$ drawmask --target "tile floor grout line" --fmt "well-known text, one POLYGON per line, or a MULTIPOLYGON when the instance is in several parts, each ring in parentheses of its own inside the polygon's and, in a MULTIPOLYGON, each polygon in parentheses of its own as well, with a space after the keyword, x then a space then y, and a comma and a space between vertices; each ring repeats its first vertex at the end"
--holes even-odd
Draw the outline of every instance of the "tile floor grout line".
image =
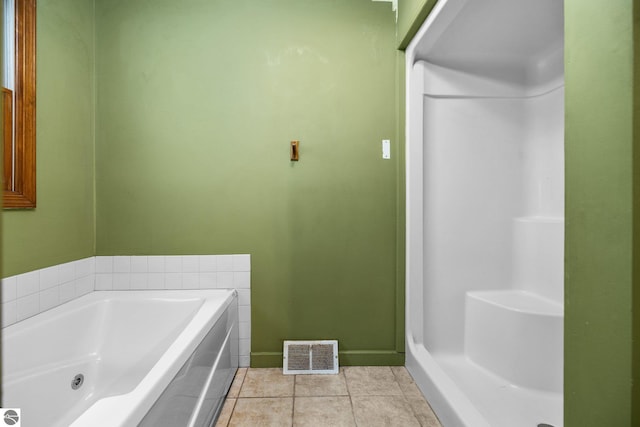
POLYGON ((358 427, 358 423, 355 411, 355 407, 353 401, 353 397, 349 388, 349 384, 348 384, 346 372, 346 367, 343 371, 344 378, 345 382, 345 386, 347 390, 347 393, 351 407, 351 412, 354 423, 355 426, 358 427))
POLYGON ((410 401, 405 390, 401 385, 398 377, 395 372, 394 373, 392 368, 392 371, 397 384, 402 394, 402 396, 409 407, 415 419, 421 427, 423 424, 418 417, 418 415, 415 409, 413 404, 410 401))
MULTIPOLYGON (((244 369, 244 373, 240 382, 240 387, 239 385, 237 396, 234 403, 233 404, 233 408, 231 412, 231 414, 227 422, 227 427, 228 427, 234 415, 237 403, 241 396, 241 394, 244 384, 244 382, 247 376, 248 372, 250 368, 248 367, 244 369)), ((236 370, 236 375, 238 372, 238 370, 236 370)))
POLYGON ((347 395, 349 398, 350 405, 352 418, 355 426, 358 427, 358 422, 356 417, 355 408, 352 397, 347 380, 346 369, 343 369, 343 374, 345 383, 345 387, 347 390, 347 395))
MULTIPOLYGON (((244 379, 244 375, 241 383, 239 381, 239 385, 236 398, 235 399, 229 396, 231 389, 239 378, 239 373, 241 368, 237 367, 235 372, 234 377, 231 383, 231 385, 225 396, 223 407, 224 408, 230 400, 234 400, 232 409, 230 414, 223 427, 228 427, 233 416, 235 409, 235 405, 240 396, 241 391, 242 387, 242 383, 244 379)), ((221 421, 219 417, 219 413, 215 426, 218 427, 221 421)))
POLYGON ((291 426, 293 427, 294 424, 295 410, 296 392, 295 394, 296 389, 297 375, 293 375, 293 390, 292 395, 293 393, 292 400, 292 407, 291 422, 291 426))
POLYGON ((239 389, 238 394, 238 398, 239 396, 241 391, 244 384, 244 382, 246 378, 248 371, 249 368, 245 368, 244 373, 243 377, 242 375, 242 380, 241 380, 239 389))
MULTIPOLYGON (((234 410, 235 412, 235 408, 237 401, 237 399, 231 399, 234 400, 233 405, 230 416, 228 418, 224 427, 228 427, 233 416, 234 410)), ((225 399, 225 405, 226 403, 228 399, 225 399)))
MULTIPOLYGON (((418 416, 417 412, 414 406, 409 399, 409 397, 402 387, 400 387, 405 399, 408 403, 414 416, 420 425, 424 427, 422 422, 418 416)), ((411 379, 411 384, 415 384, 416 387, 420 393, 423 397, 429 408, 434 415, 439 425, 442 426, 439 419, 424 396, 421 391, 417 386, 413 378, 407 371, 407 373, 411 379)), ((395 376, 395 371, 394 374, 395 376)))
POLYGON ((343 368, 343 374, 345 378, 345 386, 347 390, 347 394, 350 395, 351 395, 351 393, 347 379, 347 374, 346 376, 347 367, 343 368))
POLYGON ((355 412, 355 408, 351 394, 349 394, 349 399, 351 407, 351 412, 354 423, 356 427, 358 426, 358 424, 355 412))
MULTIPOLYGON (((423 426, 422 422, 419 419, 413 404, 409 401, 409 399, 407 395, 402 387, 400 387, 400 389, 402 393, 402 395, 404 399, 407 403, 414 417, 420 426, 423 426)), ((396 380, 397 382, 397 378, 396 376, 396 380)), ((397 384, 400 386, 399 383, 397 384)), ((395 377, 395 372, 394 375, 395 377)))

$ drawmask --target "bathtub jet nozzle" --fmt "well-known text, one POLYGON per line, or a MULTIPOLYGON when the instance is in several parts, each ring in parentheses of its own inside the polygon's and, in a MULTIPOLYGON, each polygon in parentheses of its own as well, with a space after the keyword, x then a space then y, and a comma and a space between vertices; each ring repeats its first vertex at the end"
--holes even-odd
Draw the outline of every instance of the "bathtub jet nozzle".
POLYGON ((73 390, 77 390, 78 389, 83 385, 84 379, 84 375, 82 374, 78 374, 72 379, 71 383, 71 387, 73 390))

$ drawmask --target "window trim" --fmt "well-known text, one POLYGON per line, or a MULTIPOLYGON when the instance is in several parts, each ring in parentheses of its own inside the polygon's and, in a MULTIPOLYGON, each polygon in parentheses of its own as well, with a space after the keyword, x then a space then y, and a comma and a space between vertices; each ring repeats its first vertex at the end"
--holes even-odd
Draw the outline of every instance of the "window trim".
POLYGON ((3 190, 11 190, 13 183, 13 164, 12 154, 13 124, 13 91, 4 87, 2 89, 2 104, 3 136, 3 190))
POLYGON ((11 209, 27 209, 36 207, 36 0, 16 0, 16 65, 15 88, 15 131, 13 184, 9 187, 14 190, 3 189, 3 207, 11 209))

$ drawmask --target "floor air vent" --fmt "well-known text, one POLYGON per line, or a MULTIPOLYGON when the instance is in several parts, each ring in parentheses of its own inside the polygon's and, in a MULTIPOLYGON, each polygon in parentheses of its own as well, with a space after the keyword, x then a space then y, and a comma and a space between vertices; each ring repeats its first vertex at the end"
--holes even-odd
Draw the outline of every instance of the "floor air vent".
POLYGON ((284 351, 283 368, 284 374, 337 374, 339 369, 338 358, 338 345, 337 340, 324 340, 320 341, 284 341, 284 351))

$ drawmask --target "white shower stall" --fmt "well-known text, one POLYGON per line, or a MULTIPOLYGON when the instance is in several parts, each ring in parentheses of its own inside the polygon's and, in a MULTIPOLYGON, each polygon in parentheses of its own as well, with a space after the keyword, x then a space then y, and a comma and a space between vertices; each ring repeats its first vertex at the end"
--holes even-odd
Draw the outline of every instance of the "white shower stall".
POLYGON ((455 426, 528 427, 562 425, 563 358, 564 138, 564 35, 563 0, 440 0, 407 49, 407 224, 406 365, 445 427, 455 426))

